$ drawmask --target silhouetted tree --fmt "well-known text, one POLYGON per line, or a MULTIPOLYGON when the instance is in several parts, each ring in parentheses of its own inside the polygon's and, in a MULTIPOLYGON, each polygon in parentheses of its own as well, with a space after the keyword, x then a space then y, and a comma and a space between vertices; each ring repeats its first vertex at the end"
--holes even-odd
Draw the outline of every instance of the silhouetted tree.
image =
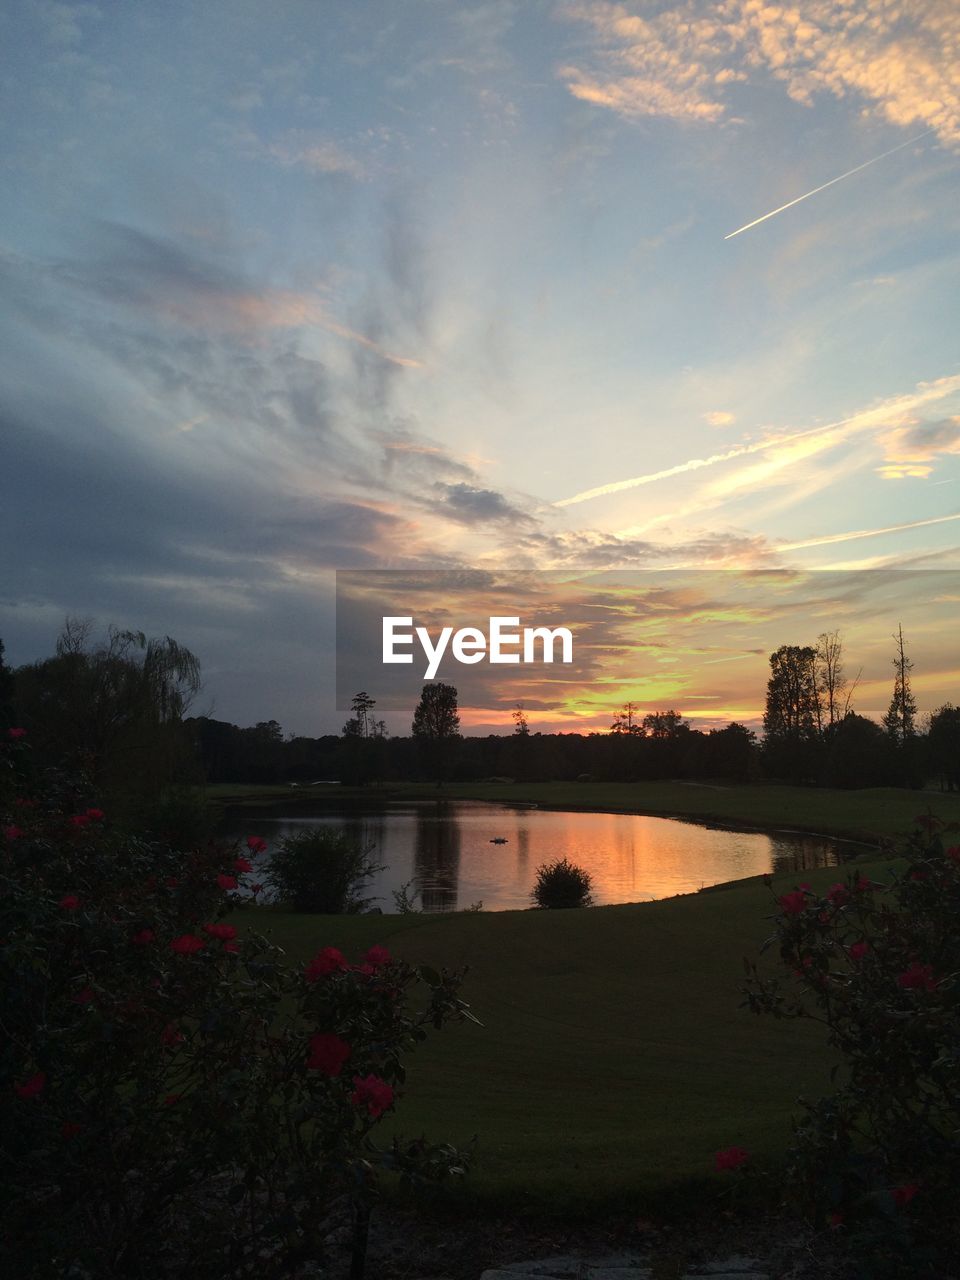
POLYGON ((809 646, 782 646, 770 656, 771 675, 768 681, 764 719, 764 755, 768 770, 774 775, 798 780, 815 776, 821 714, 816 679, 816 650, 809 646))
POLYGON ((932 771, 939 775, 941 790, 960 790, 960 707, 947 703, 932 713, 927 740, 929 761, 932 771))
POLYGON ((458 693, 455 687, 438 681, 424 686, 412 721, 412 735, 417 739, 423 762, 440 785, 452 770, 451 746, 460 737, 460 721, 458 709, 458 693))
POLYGON ((902 624, 893 638, 895 643, 895 656, 892 662, 895 669, 894 689, 889 707, 883 719, 883 726, 891 743, 896 750, 898 765, 898 780, 901 785, 918 786, 921 781, 916 725, 917 706, 911 690, 910 679, 913 663, 906 655, 902 624))
POLYGON ((819 634, 815 656, 815 677, 821 728, 826 728, 843 719, 849 713, 852 696, 860 677, 859 672, 851 687, 844 673, 842 641, 838 630, 819 634))
POLYGON ((627 702, 615 715, 611 728, 611 733, 639 736, 643 736, 643 728, 636 718, 637 705, 632 702, 627 702))

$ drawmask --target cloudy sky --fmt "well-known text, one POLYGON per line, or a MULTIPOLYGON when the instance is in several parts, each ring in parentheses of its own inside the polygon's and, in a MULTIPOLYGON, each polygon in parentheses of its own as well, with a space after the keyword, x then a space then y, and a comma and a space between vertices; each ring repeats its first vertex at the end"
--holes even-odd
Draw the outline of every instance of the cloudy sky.
MULTIPOLYGON (((334 569, 848 569, 957 567, 960 523, 960 10, 953 0, 810 0, 792 9, 746 0, 608 3, 604 0, 390 0, 78 4, 9 0, 0 19, 3 128, 0 224, 0 508, 3 531, 0 631, 15 664, 48 655, 66 613, 175 636, 199 655, 206 675, 201 710, 244 724, 275 716, 290 732, 334 731, 334 569)), ((792 618, 782 643, 807 643, 825 625, 792 618)), ((927 666, 949 671, 931 637, 927 666)), ((874 629, 896 629, 895 602, 874 629)), ((471 721, 497 723, 489 706, 471 721)))

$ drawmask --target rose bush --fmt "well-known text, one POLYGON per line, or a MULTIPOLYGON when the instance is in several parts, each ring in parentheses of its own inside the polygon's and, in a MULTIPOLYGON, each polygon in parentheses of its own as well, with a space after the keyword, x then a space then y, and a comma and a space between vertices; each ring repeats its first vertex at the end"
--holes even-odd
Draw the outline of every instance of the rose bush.
MULTIPOLYGON (((419 1141, 379 1150, 369 1136, 376 1123, 394 1107, 404 1082, 403 1055, 427 1035, 427 1027, 470 1015, 458 994, 459 976, 414 968, 377 946, 357 963, 325 947, 306 968, 292 964, 276 946, 222 918, 242 903, 234 888, 252 864, 235 849, 212 843, 184 850, 119 834, 81 788, 62 782, 7 798, 8 813, 0 812, 0 973, 4 991, 0 1053, 0 1234, 12 1274, 24 1276, 270 1275, 321 1252, 323 1210, 342 1195, 368 1206, 380 1168, 393 1168, 409 1179, 460 1170, 456 1152, 419 1141)), ((6 750, 21 750, 20 738, 10 737, 6 750)))
POLYGON ((803 885, 776 899, 775 932, 770 940, 793 975, 789 981, 762 976, 752 964, 745 993, 754 1012, 821 1021, 840 1058, 833 1095, 805 1106, 788 1172, 793 1186, 816 1220, 842 1233, 873 1275, 935 1275, 945 1259, 960 1255, 960 1219, 955 1212, 960 1178, 960 849, 955 829, 924 815, 882 884, 853 871, 822 895, 803 885))

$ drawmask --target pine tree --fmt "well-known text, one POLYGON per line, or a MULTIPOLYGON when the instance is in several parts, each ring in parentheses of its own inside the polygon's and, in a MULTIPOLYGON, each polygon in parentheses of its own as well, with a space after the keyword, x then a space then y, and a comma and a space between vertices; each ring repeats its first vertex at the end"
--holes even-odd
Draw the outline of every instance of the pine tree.
POLYGON ((917 706, 910 687, 910 673, 913 667, 912 661, 906 657, 901 623, 894 639, 897 647, 893 663, 895 670, 894 689, 890 705, 883 719, 883 726, 891 740, 899 747, 906 747, 916 736, 915 722, 917 713, 917 706))

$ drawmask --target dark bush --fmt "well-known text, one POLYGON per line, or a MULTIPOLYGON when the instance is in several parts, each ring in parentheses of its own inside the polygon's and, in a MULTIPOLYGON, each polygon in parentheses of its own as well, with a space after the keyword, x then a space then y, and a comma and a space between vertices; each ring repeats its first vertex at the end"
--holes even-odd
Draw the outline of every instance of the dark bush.
POLYGON ((272 853, 266 878, 278 900, 302 912, 342 914, 359 912, 373 900, 362 896, 367 881, 383 868, 370 860, 370 851, 342 831, 321 828, 301 830, 281 839, 272 853))
POLYGON ((542 908, 572 908, 590 905, 592 882, 589 873, 572 863, 566 858, 537 867, 537 880, 531 895, 536 905, 542 908))

